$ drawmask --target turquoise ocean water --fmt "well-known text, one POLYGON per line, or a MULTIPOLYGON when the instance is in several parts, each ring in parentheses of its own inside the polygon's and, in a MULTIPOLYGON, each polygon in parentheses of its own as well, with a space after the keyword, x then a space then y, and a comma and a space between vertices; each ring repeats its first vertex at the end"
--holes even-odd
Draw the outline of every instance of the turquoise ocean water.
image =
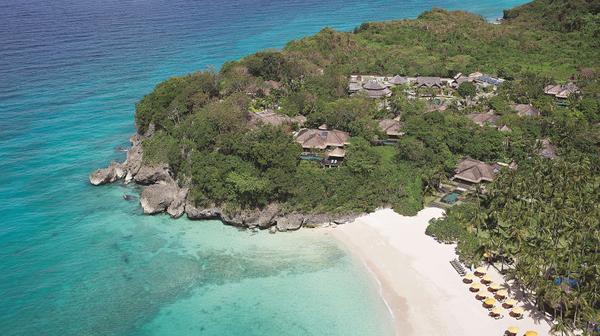
POLYGON ((392 327, 384 305, 364 269, 325 234, 308 230, 289 234, 252 234, 210 221, 171 220, 164 216, 142 216, 137 203, 122 200, 123 193, 136 193, 135 187, 116 185, 94 188, 87 184, 88 172, 124 156, 114 148, 127 145, 127 139, 133 132, 134 103, 162 79, 219 64, 265 48, 282 47, 286 41, 313 33, 325 26, 348 30, 363 22, 412 17, 432 7, 471 10, 491 19, 501 15, 501 10, 525 1, 441 0, 306 1, 294 0, 265 1, 145 0, 6 0, 0 1, 0 335, 390 335, 392 327))

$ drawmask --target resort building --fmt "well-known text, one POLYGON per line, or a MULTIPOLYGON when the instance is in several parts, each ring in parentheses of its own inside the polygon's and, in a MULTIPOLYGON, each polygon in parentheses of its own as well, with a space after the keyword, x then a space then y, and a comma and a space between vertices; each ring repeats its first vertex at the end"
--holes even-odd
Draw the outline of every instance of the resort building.
POLYGON ((323 125, 317 129, 303 129, 298 132, 296 136, 296 142, 302 146, 304 153, 302 154, 302 158, 321 161, 324 165, 329 167, 338 166, 343 160, 345 156, 344 146, 349 144, 350 137, 349 133, 337 130, 327 130, 325 125, 323 125), (324 153, 325 158, 323 159, 318 152, 324 153))
POLYGON ((405 133, 401 131, 402 125, 398 117, 393 119, 386 119, 380 120, 378 124, 381 131, 385 133, 388 141, 398 141, 399 137, 405 134, 405 133))
POLYGON ((450 82, 450 86, 455 89, 456 89, 462 84, 466 82, 471 82, 474 80, 473 79, 469 77, 462 74, 463 73, 458 73, 458 74, 454 76, 454 77, 450 82))
POLYGON ((309 151, 317 149, 321 150, 338 148, 342 148, 349 143, 350 134, 346 132, 337 130, 311 129, 301 129, 296 136, 296 141, 301 145, 304 150, 309 151))
POLYGON ((279 126, 286 125, 291 126, 295 125, 299 126, 303 126, 306 121, 306 117, 302 116, 292 117, 287 116, 276 113, 273 109, 268 109, 261 112, 250 112, 247 117, 248 127, 255 128, 261 125, 266 125, 279 126))
POLYGON ((545 94, 553 96, 558 99, 563 100, 567 99, 573 94, 580 93, 579 88, 572 82, 567 83, 569 84, 563 85, 549 85, 544 88, 544 92, 545 94))
POLYGON ((442 88, 443 84, 442 79, 439 77, 417 77, 416 80, 415 86, 418 88, 424 87, 429 88, 442 88))
POLYGON ((493 87, 497 87, 503 84, 505 80, 504 79, 491 76, 491 75, 484 74, 474 79, 474 82, 484 87, 493 86, 493 87))
POLYGON ((370 80, 362 85, 363 91, 367 93, 368 97, 372 98, 376 98, 389 97, 392 93, 390 89, 383 83, 379 81, 375 80, 370 80))
POLYGON ((495 114, 496 113, 492 110, 489 111, 485 113, 475 113, 467 115, 467 117, 475 123, 482 127, 487 125, 494 126, 496 125, 496 123, 500 118, 500 116, 495 114))
POLYGON ((513 108, 517 113, 518 116, 523 117, 537 117, 541 115, 540 111, 534 107, 530 104, 517 104, 513 106, 513 108))
POLYGON ((492 182, 495 178, 496 175, 502 166, 497 164, 491 165, 481 161, 472 159, 467 157, 461 160, 458 164, 453 177, 452 180, 462 184, 465 189, 469 189, 475 185, 484 182, 492 182))
POLYGON ((352 75, 350 77, 348 89, 350 96, 359 92, 364 92, 371 98, 378 98, 387 97, 391 96, 392 93, 389 87, 396 85, 389 82, 387 77, 379 76, 372 76, 352 75))
POLYGON ((409 78, 397 75, 388 80, 388 83, 396 86, 399 85, 404 85, 409 83, 409 78))

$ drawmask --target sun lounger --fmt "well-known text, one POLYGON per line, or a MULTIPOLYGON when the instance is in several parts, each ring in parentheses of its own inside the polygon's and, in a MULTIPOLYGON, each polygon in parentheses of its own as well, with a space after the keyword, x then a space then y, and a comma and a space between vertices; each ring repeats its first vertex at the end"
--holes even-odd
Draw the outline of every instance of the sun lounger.
POLYGON ((465 269, 460 262, 456 259, 450 261, 450 263, 457 272, 459 275, 463 276, 467 273, 465 269))

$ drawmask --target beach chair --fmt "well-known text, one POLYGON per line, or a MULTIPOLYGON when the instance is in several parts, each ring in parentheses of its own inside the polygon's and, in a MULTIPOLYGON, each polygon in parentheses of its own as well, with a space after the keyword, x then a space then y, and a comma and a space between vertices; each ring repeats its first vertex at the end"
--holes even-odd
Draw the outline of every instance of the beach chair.
POLYGON ((450 261, 450 263, 460 276, 462 276, 466 275, 467 272, 457 259, 454 259, 450 261))

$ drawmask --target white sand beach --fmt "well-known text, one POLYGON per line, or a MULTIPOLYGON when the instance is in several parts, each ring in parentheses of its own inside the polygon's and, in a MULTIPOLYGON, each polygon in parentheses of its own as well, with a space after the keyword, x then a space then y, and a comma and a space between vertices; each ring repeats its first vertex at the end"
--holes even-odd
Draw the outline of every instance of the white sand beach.
MULTIPOLYGON (((441 244, 424 233, 430 219, 443 216, 443 210, 436 208, 426 208, 413 217, 402 216, 389 209, 381 210, 359 218, 353 223, 340 226, 333 230, 333 235, 342 241, 366 266, 373 274, 380 285, 382 295, 393 317, 398 335, 503 335, 509 326, 519 327, 519 336, 529 330, 535 330, 541 335, 549 335, 550 323, 535 317, 544 316, 534 310, 526 310, 523 319, 518 320, 508 315, 509 310, 502 308, 504 318, 496 320, 489 316, 489 312, 469 289, 469 285, 465 284, 449 262, 456 257, 455 245, 441 244)), ((495 269, 489 268, 489 273, 494 281, 507 286, 500 274, 495 269)), ((511 292, 510 297, 519 298, 511 292)), ((488 294, 485 286, 481 289, 488 294)))

